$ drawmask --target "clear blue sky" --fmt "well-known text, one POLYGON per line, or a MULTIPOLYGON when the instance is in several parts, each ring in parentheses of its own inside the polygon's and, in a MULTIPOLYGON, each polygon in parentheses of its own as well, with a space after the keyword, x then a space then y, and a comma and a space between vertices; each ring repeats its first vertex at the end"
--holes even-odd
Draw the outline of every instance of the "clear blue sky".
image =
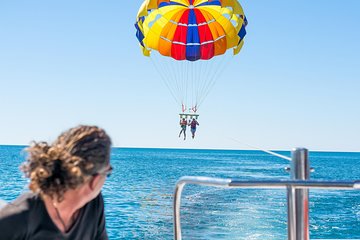
POLYGON ((249 21, 244 47, 220 78, 203 104, 200 113, 198 134, 195 140, 182 141, 177 136, 179 131, 178 118, 179 109, 148 59, 143 57, 138 47, 134 26, 135 19, 141 0, 114 1, 66 0, 59 1, 37 0, 31 1, 5 0, 0 2, 0 144, 27 144, 32 140, 53 141, 61 131, 79 124, 95 124, 107 129, 117 147, 153 147, 249 149, 244 143, 267 149, 279 149, 288 150, 294 147, 306 147, 311 150, 350 151, 360 151, 360 30, 360 0, 335 1, 321 0, 312 1, 266 0, 240 0, 249 21))

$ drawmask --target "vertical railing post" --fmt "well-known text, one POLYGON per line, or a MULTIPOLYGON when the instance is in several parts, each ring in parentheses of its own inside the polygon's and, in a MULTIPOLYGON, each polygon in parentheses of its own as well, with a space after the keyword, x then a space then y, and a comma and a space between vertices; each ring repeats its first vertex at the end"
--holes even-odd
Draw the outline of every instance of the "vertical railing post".
MULTIPOLYGON (((296 189, 289 186, 287 189, 288 215, 288 240, 309 240, 309 233, 308 210, 308 196, 309 194, 308 189, 296 189)), ((292 150, 291 175, 291 179, 296 180, 308 180, 310 177, 310 169, 308 157, 308 150, 304 148, 297 148, 292 150)))

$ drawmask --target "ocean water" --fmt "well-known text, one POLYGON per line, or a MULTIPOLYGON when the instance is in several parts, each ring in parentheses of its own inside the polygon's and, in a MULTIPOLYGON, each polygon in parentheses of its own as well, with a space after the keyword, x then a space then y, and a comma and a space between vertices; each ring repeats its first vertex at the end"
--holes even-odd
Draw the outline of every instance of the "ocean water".
MULTIPOLYGON (((107 228, 110 239, 173 239, 172 198, 176 181, 183 176, 204 176, 250 180, 289 179, 289 175, 283 169, 289 165, 288 161, 260 151, 200 150, 142 149, 113 148, 111 158, 114 171, 105 184, 103 191, 105 202, 107 228)), ((183 192, 181 215, 183 239, 223 239, 276 240, 287 239, 287 218, 286 191, 281 189, 276 190, 250 189, 226 189, 187 185, 183 192)), ((360 191, 310 190, 309 213, 311 239, 360 239, 360 191)), ((338 180, 360 180, 360 153, 324 152, 310 152, 311 167, 315 168, 315 172, 311 174, 311 179, 338 180)), ((22 192, 27 190, 27 183, 18 168, 26 156, 21 146, 0 146, 0 199, 11 201, 22 192)), ((290 152, 279 152, 290 157, 290 152)))

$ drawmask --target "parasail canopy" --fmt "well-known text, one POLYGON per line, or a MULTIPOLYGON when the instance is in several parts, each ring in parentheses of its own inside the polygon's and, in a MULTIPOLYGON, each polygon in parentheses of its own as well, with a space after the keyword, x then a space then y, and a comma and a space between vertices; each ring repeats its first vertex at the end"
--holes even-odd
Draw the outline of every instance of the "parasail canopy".
MULTIPOLYGON (((137 30, 136 35, 140 44, 142 51, 145 56, 150 56, 152 50, 154 50, 160 54, 160 64, 162 60, 161 56, 169 57, 178 62, 200 62, 202 61, 209 62, 213 61, 214 56, 224 55, 228 49, 233 49, 233 55, 238 54, 243 45, 243 40, 246 33, 245 29, 247 21, 242 8, 237 0, 145 0, 139 10, 135 26, 137 30)), ((209 87, 213 85, 210 81, 214 81, 206 69, 206 67, 178 67, 176 64, 172 71, 168 66, 157 66, 177 102, 181 103, 184 113, 184 104, 188 109, 188 104, 196 111, 200 103, 200 99, 199 94, 207 95, 209 87), (190 95, 197 95, 195 99, 190 100, 191 104, 186 102, 190 95), (173 79, 174 72, 180 69, 184 69, 173 79), (207 72, 203 74, 199 74, 200 68, 207 72), (189 69, 194 69, 195 73, 188 73, 189 69), (164 72, 170 72, 170 76, 165 76, 164 72), (200 77, 206 77, 207 79, 201 81, 200 77), (194 85, 199 89, 192 89, 194 85), (180 94, 175 92, 180 90, 180 94), (173 83, 177 86, 172 87, 173 83)))

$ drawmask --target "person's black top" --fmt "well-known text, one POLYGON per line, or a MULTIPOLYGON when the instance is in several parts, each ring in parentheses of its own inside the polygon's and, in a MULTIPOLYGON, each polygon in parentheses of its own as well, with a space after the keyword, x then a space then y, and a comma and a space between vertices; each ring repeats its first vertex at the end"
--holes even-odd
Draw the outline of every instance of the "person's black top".
POLYGON ((66 233, 62 233, 52 221, 41 198, 37 195, 32 193, 25 193, 20 196, 13 202, 7 205, 0 210, 0 240, 28 240, 81 240, 99 240, 108 239, 105 227, 104 204, 103 199, 101 194, 80 209, 79 215, 70 230, 66 233))

